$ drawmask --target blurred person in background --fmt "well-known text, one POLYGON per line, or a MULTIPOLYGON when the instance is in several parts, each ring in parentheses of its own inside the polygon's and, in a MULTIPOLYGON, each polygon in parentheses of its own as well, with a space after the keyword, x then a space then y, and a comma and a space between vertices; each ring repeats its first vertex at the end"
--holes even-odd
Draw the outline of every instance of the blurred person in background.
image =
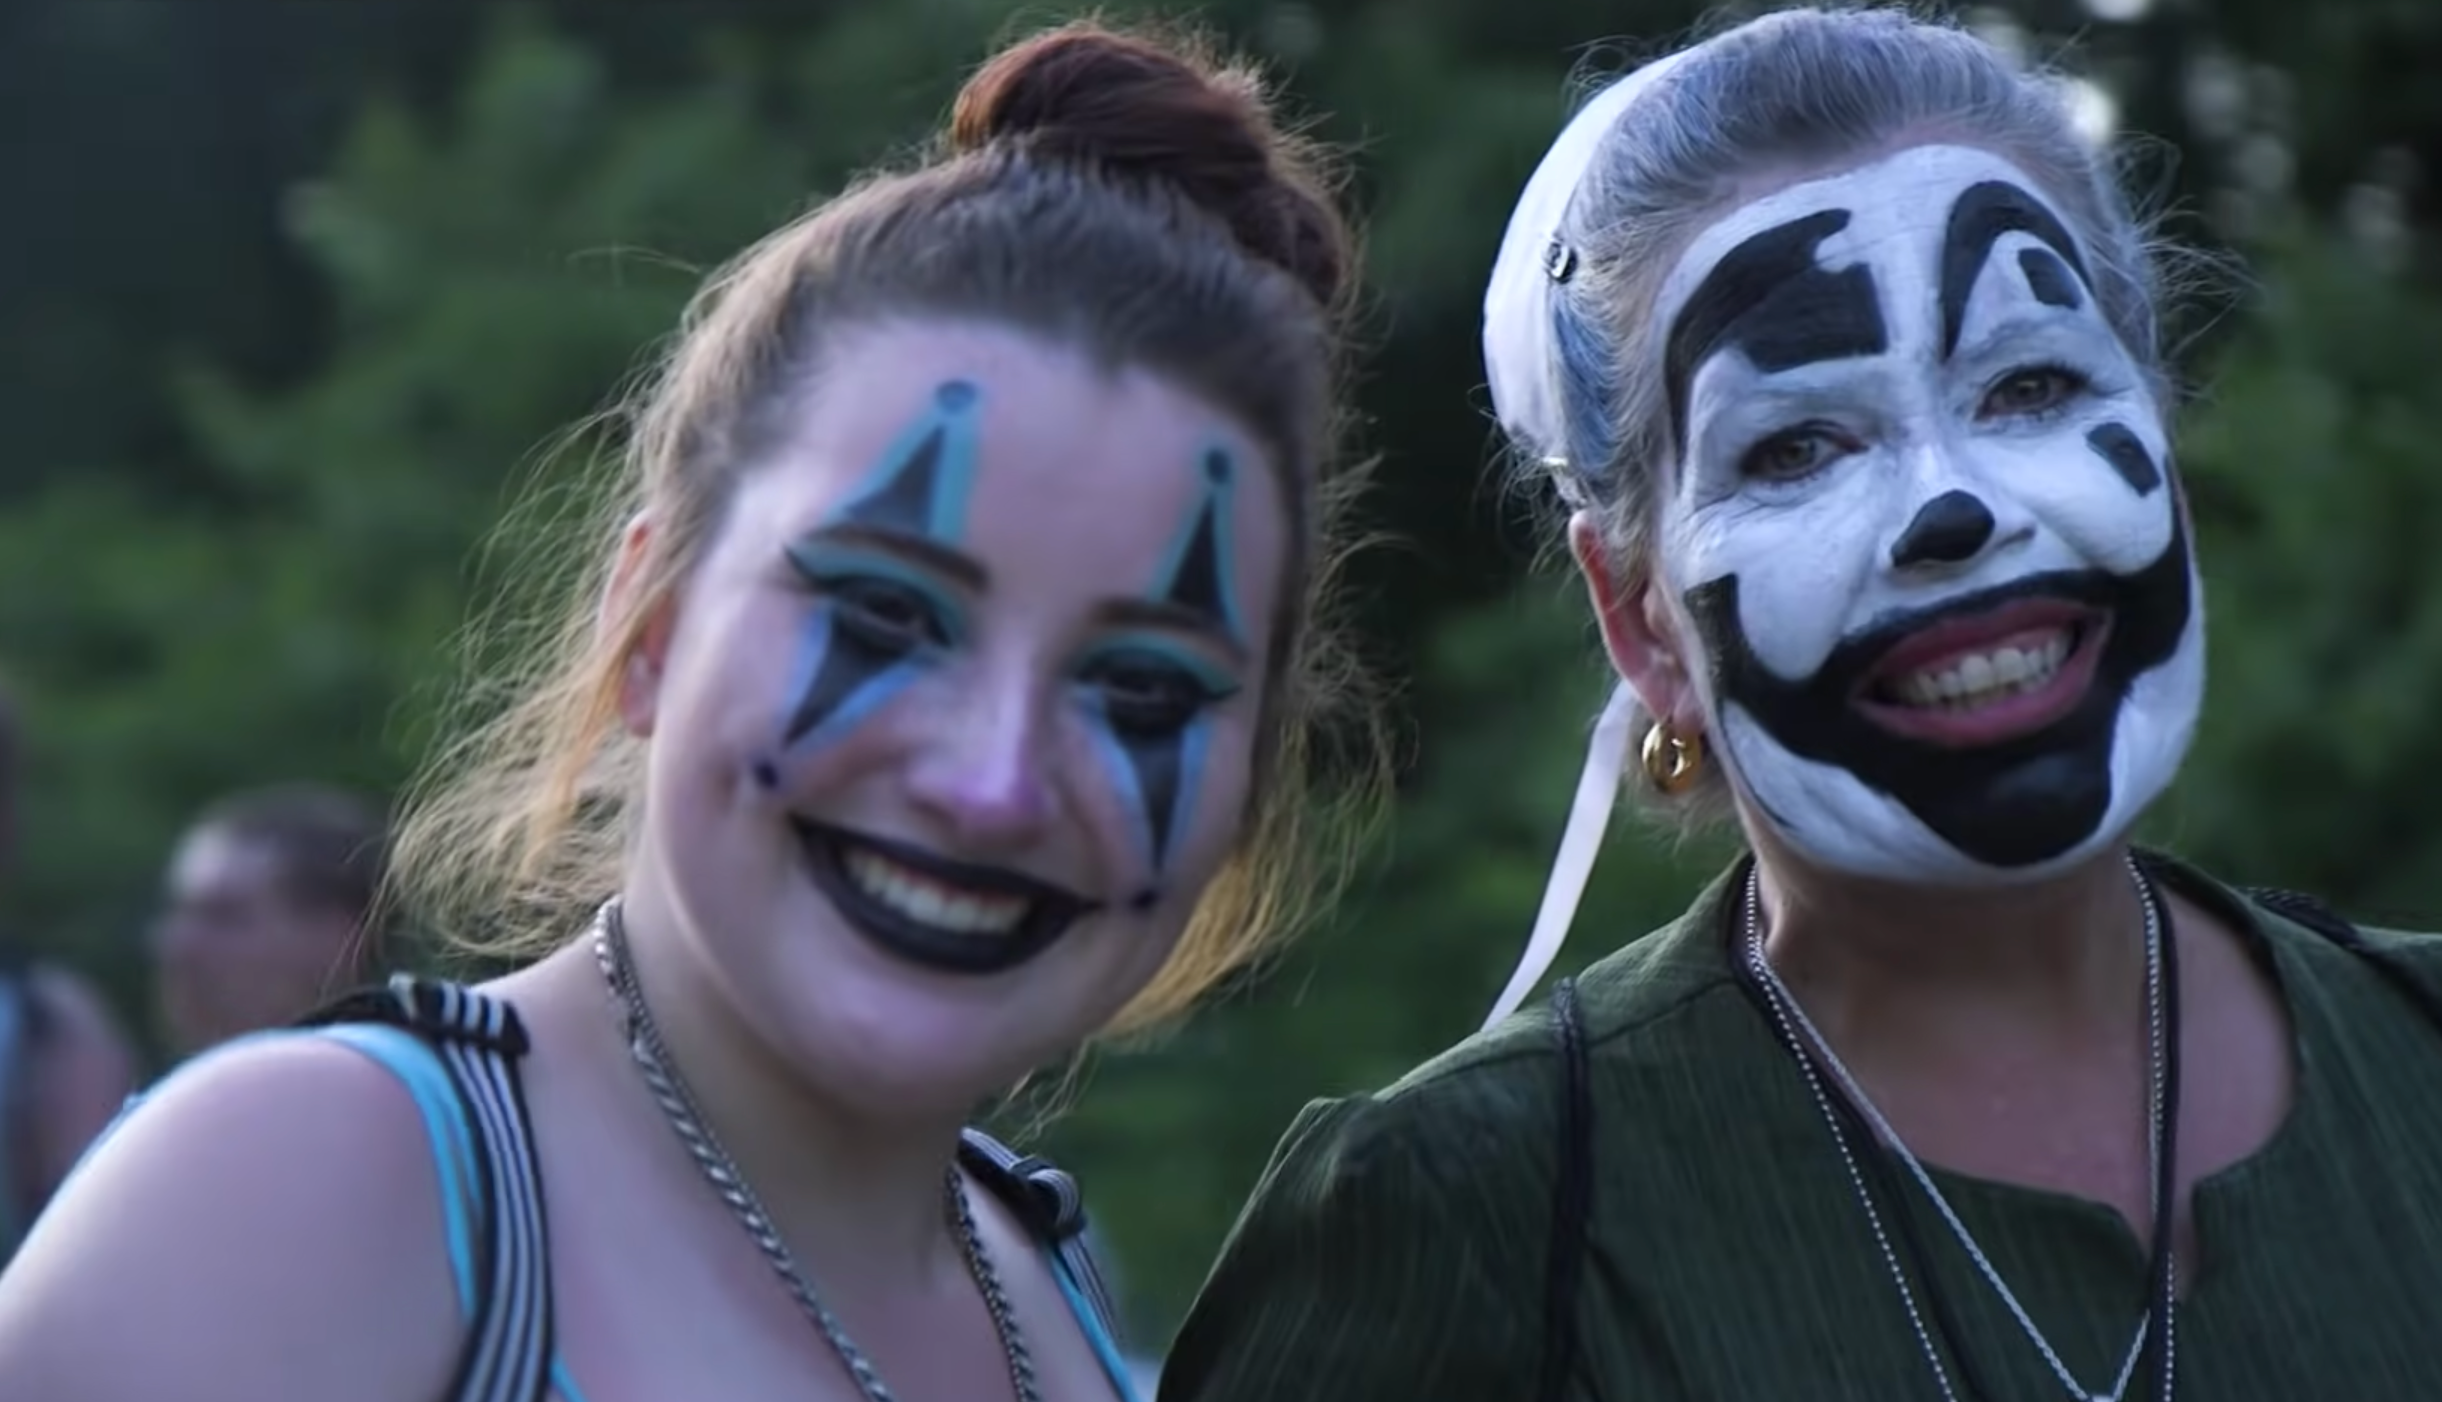
POLYGON ((320 1028, 254 1035, 192 1060, 129 1114, 62 1192, 0 1285, 0 1397, 110 1402, 495 1402, 814 1398, 843 1402, 1087 1402, 1135 1393, 1071 1178, 970 1128, 978 1108, 1094 1041, 1169 1020, 1268 946, 1339 853, 1307 778, 1309 734, 1348 672, 1322 610, 1343 539, 1339 325, 1355 258, 1331 182, 1277 122, 1252 71, 1093 26, 1072 26, 1002 51, 960 92, 945 141, 778 229, 709 280, 631 419, 622 487, 568 544, 593 566, 578 597, 553 601, 560 647, 524 656, 515 703, 442 752, 393 844, 394 881, 429 927, 532 962, 481 987, 408 978, 329 1012, 320 1028))
POLYGON ((207 808, 180 838, 166 876, 164 904, 152 931, 159 1013, 172 1053, 180 1058, 243 1033, 284 1025, 377 974, 386 950, 377 905, 386 859, 385 815, 371 800, 337 787, 302 783, 266 787, 230 795, 207 808))
POLYGON ((1515 211, 1486 295, 1484 344, 1495 409, 1527 468, 1553 484, 1621 688, 1604 716, 1527 956, 1483 1032, 1379 1092, 1312 1104, 1288 1132, 1165 1364, 1163 1396, 1176 1402, 1484 1402, 1488 1399, 2053 1398, 2215 1402, 2434 1397, 2442 1387, 2442 938, 2359 928, 2307 897, 2232 887, 2130 836, 2181 768, 2204 696, 2204 604, 2172 441, 2173 393, 2159 335, 2161 255, 2056 84, 1967 31, 1892 9, 1805 7, 1731 26, 1594 94, 1546 154, 1515 211), (1747 849, 1676 924, 1622 944, 1527 1013, 1511 1015, 1555 954, 1632 755, 1662 814, 1735 823, 1747 849))
MULTIPOLYGON (((7 930, 0 930, 0 1264, 6 1264, 21 1238, 86 1148, 122 1106, 136 1085, 138 1063, 132 1045, 96 990, 84 979, 57 964, 38 959, 7 930)), ((13 699, 0 693, 0 873, 6 873, 15 855, 20 819, 20 783, 24 744, 21 721, 13 699)))

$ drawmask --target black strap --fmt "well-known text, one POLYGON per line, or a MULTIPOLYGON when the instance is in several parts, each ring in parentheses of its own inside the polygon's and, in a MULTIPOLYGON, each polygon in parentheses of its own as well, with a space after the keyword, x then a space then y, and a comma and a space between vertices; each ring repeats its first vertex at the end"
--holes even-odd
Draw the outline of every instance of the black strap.
POLYGON ((1022 1154, 977 1129, 964 1130, 959 1155, 961 1164, 1009 1207, 1034 1237, 1057 1255, 1114 1348, 1118 1348, 1123 1334, 1120 1317, 1106 1280, 1091 1249, 1081 1190, 1073 1176, 1037 1157, 1022 1154))
POLYGON ((543 1402, 550 1385, 554 1315, 544 1198, 518 1065, 530 1045, 513 1007, 455 984, 399 974, 385 988, 352 994, 303 1019, 306 1026, 372 1022, 404 1029, 430 1044, 453 1084, 476 1155, 476 1296, 470 1324, 447 1395, 459 1402, 543 1402))
POLYGON ((1545 1338, 1536 1397, 1540 1402, 1560 1402, 1576 1364, 1578 1332, 1577 1302, 1583 1270, 1592 1201, 1592 1106, 1585 1034, 1574 978, 1564 978, 1555 985, 1551 997, 1562 1068, 1562 1096, 1559 1112, 1559 1148, 1544 1305, 1545 1338))
POLYGON ((2428 971, 2400 957, 2397 952, 2368 937, 2359 926, 2315 896, 2272 887, 2250 887, 2243 893, 2256 903, 2364 958, 2410 999, 2437 1030, 2442 1030, 2442 989, 2428 971))
MULTIPOLYGON (((477 1306, 450 1395, 457 1402, 539 1402, 548 1390, 553 1349, 550 1276, 542 1188, 517 1068, 529 1043, 512 1007, 459 986, 399 975, 386 988, 353 994, 307 1019, 307 1025, 373 1021, 405 1029, 432 1044, 455 1084, 478 1155, 477 1306)), ((1022 1154, 978 1130, 963 1132, 960 1163, 1012 1210, 1032 1235, 1055 1252, 1115 1349, 1123 1335, 1119 1313, 1090 1246, 1081 1192, 1072 1176, 1043 1160, 1022 1154)))

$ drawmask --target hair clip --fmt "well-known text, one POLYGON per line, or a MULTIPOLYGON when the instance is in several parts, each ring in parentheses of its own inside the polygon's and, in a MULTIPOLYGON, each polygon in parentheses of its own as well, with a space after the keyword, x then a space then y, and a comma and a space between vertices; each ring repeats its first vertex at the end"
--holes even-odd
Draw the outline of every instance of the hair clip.
POLYGON ((1556 283, 1566 283, 1579 265, 1577 251, 1555 235, 1548 243, 1544 254, 1542 266, 1548 277, 1556 283))

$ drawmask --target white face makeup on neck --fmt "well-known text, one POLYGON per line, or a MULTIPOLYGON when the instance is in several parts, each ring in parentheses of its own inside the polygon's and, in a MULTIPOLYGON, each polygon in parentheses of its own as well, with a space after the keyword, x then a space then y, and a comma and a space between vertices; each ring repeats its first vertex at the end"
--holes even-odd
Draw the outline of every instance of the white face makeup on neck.
POLYGON ((1704 658, 1692 670, 1717 748, 1755 811, 1810 860, 1857 875, 1921 883, 1988 884, 2053 874, 2118 840, 2177 773, 2203 691, 2202 606, 2160 404, 2093 299, 2090 259, 2024 172, 1982 149, 1928 145, 1746 204, 1698 237, 1665 284, 1656 320, 1680 442, 1661 508, 1661 579, 1704 658))

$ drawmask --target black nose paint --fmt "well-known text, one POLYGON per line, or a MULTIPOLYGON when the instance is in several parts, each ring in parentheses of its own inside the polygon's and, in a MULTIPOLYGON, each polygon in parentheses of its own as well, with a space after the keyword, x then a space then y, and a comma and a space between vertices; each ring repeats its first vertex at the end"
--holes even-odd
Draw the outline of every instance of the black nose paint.
POLYGON ((1932 565, 1963 563, 1976 557, 1990 541, 1997 526, 1993 514, 1979 498, 1965 491, 1952 489, 1924 504, 1891 550, 1892 566, 1903 569, 1932 565))

